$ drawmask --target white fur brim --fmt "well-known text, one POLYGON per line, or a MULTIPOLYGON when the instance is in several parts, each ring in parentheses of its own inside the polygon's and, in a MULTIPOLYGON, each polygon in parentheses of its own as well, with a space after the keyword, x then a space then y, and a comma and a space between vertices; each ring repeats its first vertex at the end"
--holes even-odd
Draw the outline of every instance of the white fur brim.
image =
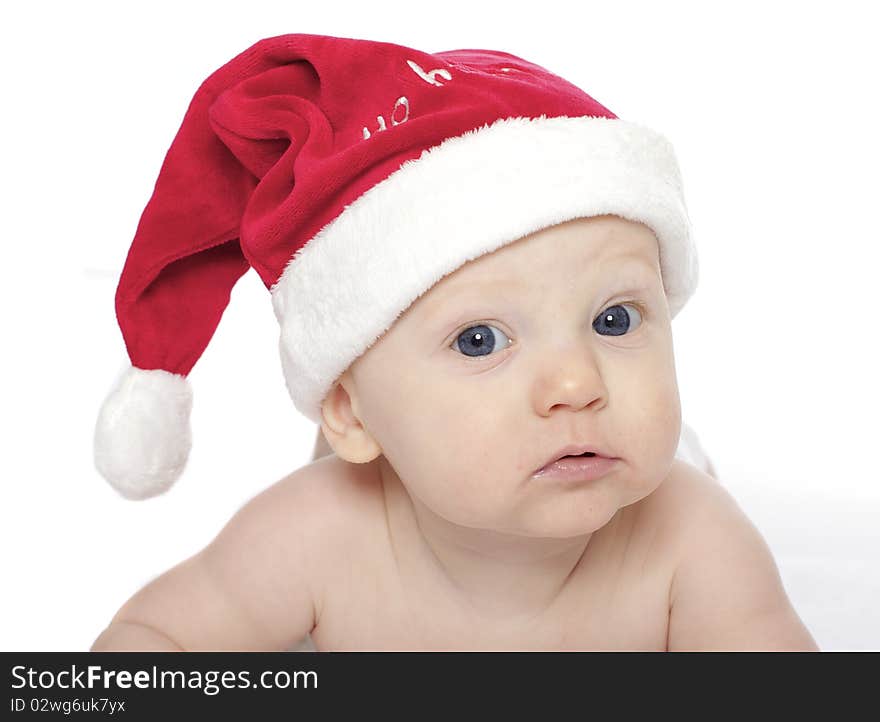
POLYGON ((188 378, 159 369, 146 370, 130 366, 121 376, 100 409, 94 435, 94 459, 96 468, 119 493, 130 499, 143 499, 165 492, 183 472, 191 446, 190 416, 192 405, 192 391, 188 378))
POLYGON ((534 118, 507 118, 448 139, 405 164, 358 198, 293 256, 272 291, 273 308, 281 328, 280 349, 285 381, 295 406, 312 421, 320 422, 320 403, 340 374, 394 323, 395 319, 436 282, 466 262, 541 229, 579 217, 613 214, 650 226, 659 240, 661 269, 671 317, 677 313, 696 288, 698 268, 677 160, 670 142, 658 132, 632 122, 598 117, 544 117, 534 118))

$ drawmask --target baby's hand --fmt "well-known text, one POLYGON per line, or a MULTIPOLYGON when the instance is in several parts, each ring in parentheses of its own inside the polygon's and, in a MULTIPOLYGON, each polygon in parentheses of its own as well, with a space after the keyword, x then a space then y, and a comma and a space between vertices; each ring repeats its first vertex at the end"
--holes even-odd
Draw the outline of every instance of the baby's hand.
POLYGON ((128 600, 91 647, 92 651, 133 649, 144 650, 284 650, 294 645, 315 627, 316 619, 316 572, 319 564, 318 539, 327 521, 322 505, 329 501, 317 469, 321 464, 311 464, 295 472, 246 503, 205 549, 162 574, 128 600))

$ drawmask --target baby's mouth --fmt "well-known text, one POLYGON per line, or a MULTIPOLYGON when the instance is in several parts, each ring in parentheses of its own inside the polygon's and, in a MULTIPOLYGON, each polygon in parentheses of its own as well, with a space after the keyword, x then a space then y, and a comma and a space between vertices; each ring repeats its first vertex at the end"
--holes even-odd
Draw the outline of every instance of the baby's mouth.
POLYGON ((614 459, 612 455, 604 453, 603 449, 585 444, 571 444, 557 450, 556 454, 545 461, 544 465, 537 469, 534 473, 541 472, 554 463, 566 458, 581 458, 602 457, 614 459), (576 453, 579 448, 584 449, 581 453, 576 453), (567 449, 569 453, 565 453, 567 449))

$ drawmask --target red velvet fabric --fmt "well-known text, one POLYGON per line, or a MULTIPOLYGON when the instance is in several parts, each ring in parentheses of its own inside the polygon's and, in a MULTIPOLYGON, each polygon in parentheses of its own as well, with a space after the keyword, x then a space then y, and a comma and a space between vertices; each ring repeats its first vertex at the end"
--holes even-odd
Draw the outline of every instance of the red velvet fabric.
POLYGON ((398 169, 402 163, 449 138, 505 117, 616 116, 577 87, 537 65, 505 52, 473 49, 429 53, 390 43, 307 34, 291 34, 261 40, 212 73, 196 91, 163 163, 153 193, 143 213, 121 275, 116 296, 116 313, 133 366, 146 369, 158 368, 187 375, 213 336, 236 281, 252 266, 270 289, 296 251, 363 193, 398 169))

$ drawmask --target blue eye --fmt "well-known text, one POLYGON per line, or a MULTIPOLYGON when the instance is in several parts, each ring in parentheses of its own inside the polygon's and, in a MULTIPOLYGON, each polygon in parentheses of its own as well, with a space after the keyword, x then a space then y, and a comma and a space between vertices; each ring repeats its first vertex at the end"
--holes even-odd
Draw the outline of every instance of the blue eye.
POLYGON ((603 335, 619 336, 627 333, 632 328, 632 311, 638 320, 636 327, 641 324, 642 317, 637 307, 631 304, 617 304, 607 308, 603 313, 598 316, 593 323, 594 330, 603 335), (633 309, 629 312, 627 309, 633 309))
MULTIPOLYGON (((510 343, 510 339, 497 327, 486 324, 479 324, 467 328, 458 335, 452 345, 464 355, 472 358, 490 355, 497 348, 506 348, 510 343)), ((626 334, 641 325, 642 317, 639 308, 632 304, 614 304, 609 307, 594 320, 593 325, 594 330, 603 335, 618 336, 626 334)))
POLYGON ((503 348, 509 345, 510 339, 496 327, 483 324, 468 327, 457 336, 453 346, 458 348, 464 355, 474 357, 490 355, 498 344, 496 340, 498 334, 508 342, 499 345, 503 348))

